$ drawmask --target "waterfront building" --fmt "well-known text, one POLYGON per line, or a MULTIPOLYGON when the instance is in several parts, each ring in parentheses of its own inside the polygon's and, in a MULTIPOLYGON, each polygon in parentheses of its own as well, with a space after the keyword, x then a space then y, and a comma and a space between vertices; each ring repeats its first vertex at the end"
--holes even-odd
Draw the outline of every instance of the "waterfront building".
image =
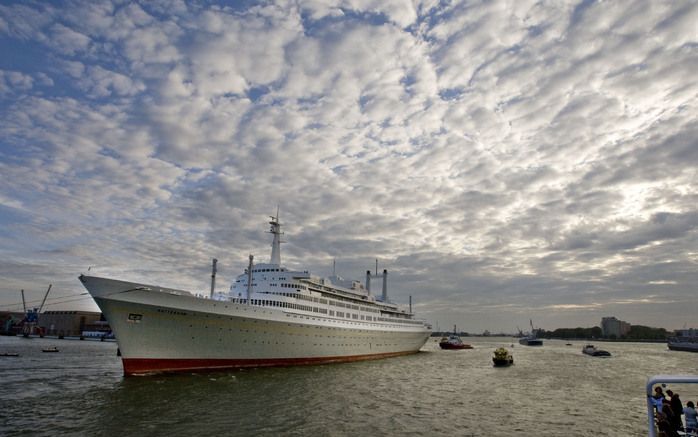
POLYGON ((612 337, 619 338, 626 335, 630 332, 631 326, 628 322, 622 321, 615 317, 611 316, 609 317, 603 317, 601 323, 602 332, 604 337, 612 337))
POLYGON ((698 337, 698 329, 694 328, 690 328, 688 329, 679 329, 674 331, 676 337, 692 337, 690 338, 698 337))
MULTIPOLYGON (((34 335, 62 337, 92 337, 97 338, 111 335, 111 328, 102 313, 76 310, 66 310, 62 311, 46 311, 39 313, 34 335)), ((26 320, 26 314, 21 312, 0 312, 0 335, 17 335, 22 334, 24 324, 26 320)))
POLYGON ((40 314, 39 319, 39 324, 43 334, 53 336, 72 336, 76 337, 83 336, 85 332, 90 333, 96 332, 105 335, 111 331, 108 323, 100 312, 92 312, 84 311, 68 310, 66 311, 45 311, 40 314))

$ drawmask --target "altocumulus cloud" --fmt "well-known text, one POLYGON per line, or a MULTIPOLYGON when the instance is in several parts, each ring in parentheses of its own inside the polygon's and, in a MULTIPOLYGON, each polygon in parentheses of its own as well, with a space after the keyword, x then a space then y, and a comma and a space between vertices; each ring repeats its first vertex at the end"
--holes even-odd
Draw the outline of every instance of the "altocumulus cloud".
POLYGON ((328 275, 334 259, 342 275, 359 278, 377 260, 391 272, 391 297, 402 304, 412 295, 417 313, 442 327, 454 324, 467 331, 513 331, 531 319, 544 328, 598 325, 601 316, 614 315, 631 323, 674 328, 695 322, 698 251, 697 134, 698 4, 694 2, 407 2, 403 1, 213 2, 9 2, 0 7, 0 309, 16 309, 22 287, 36 301, 47 283, 54 283, 53 308, 96 308, 90 299, 72 300, 81 291, 76 276, 90 266, 100 274, 205 291, 210 258, 220 259, 219 275, 229 281, 244 268, 248 252, 265 261, 270 247, 264 219, 279 205, 288 243, 283 246, 285 264, 328 275))

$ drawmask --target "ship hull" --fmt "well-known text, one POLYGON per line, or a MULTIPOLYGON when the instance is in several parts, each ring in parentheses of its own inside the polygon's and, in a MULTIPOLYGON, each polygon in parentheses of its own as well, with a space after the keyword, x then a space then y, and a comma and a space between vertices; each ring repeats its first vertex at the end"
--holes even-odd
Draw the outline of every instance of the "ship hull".
POLYGON ((670 350, 679 351, 694 352, 698 352, 698 343, 692 343, 688 342, 680 343, 682 342, 673 343, 669 342, 671 343, 668 343, 668 347, 670 350))
POLYGON ((153 373, 228 369, 235 368, 302 365, 345 362, 393 357, 417 352, 429 338, 430 330, 424 325, 401 326, 397 324, 366 323, 328 318, 317 314, 199 298, 179 290, 102 278, 81 276, 81 281, 101 309, 110 325, 119 345, 125 374, 132 375, 153 373))
POLYGON ((541 346, 543 345, 543 341, 539 339, 523 338, 519 339, 519 341, 520 345, 530 346, 541 346))

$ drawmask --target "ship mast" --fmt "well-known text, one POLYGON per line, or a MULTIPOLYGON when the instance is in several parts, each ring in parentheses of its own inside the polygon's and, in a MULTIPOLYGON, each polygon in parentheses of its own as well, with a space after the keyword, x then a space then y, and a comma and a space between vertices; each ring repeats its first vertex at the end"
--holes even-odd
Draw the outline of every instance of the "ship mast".
POLYGON ((281 241, 281 235, 284 235, 281 231, 281 224, 279 220, 279 209, 277 206, 277 212, 276 216, 270 216, 271 220, 269 223, 271 226, 270 233, 274 234, 272 245, 271 259, 270 263, 272 264, 281 265, 280 256, 280 244, 284 241, 281 241))

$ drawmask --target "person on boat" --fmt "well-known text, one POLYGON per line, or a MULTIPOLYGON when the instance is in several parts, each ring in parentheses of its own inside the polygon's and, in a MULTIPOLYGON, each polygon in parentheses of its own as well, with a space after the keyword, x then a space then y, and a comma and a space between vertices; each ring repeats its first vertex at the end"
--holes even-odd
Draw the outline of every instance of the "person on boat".
POLYGON ((671 408, 670 400, 665 398, 661 408, 661 412, 665 419, 668 424, 668 429, 665 430, 667 437, 679 437, 678 431, 675 426, 675 420, 673 412, 671 408))
POLYGON ((673 416, 673 420, 672 425, 677 431, 681 429, 683 424, 681 416, 683 415, 683 406, 678 394, 673 392, 672 390, 667 390, 667 394, 669 399, 669 403, 672 411, 673 416))
POLYGON ((662 411, 663 403, 665 396, 661 387, 657 386, 654 390, 654 394, 652 397, 652 401, 658 413, 662 411))
POLYGON ((686 434, 689 435, 693 433, 698 432, 698 420, 696 411, 696 407, 691 400, 686 402, 686 406, 683 410, 683 416, 686 421, 686 434))
POLYGON ((658 437, 669 437, 672 429, 668 419, 666 415, 660 411, 656 415, 656 423, 658 434, 657 432, 658 437))

